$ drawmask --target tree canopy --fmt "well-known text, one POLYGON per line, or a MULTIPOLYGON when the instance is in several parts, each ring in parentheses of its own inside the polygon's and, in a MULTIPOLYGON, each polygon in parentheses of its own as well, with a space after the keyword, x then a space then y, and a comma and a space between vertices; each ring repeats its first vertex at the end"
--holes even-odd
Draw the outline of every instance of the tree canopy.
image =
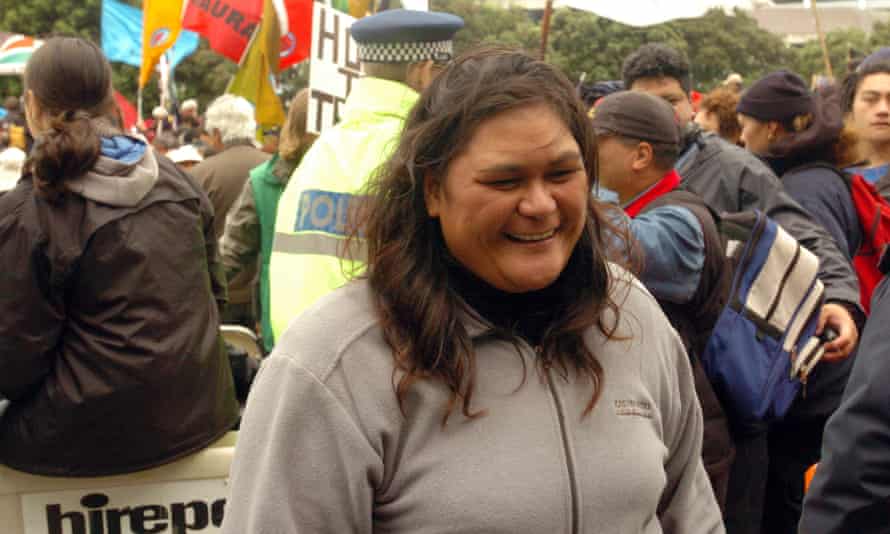
MULTIPOLYGON (((728 14, 719 9, 710 10, 703 18, 674 21, 644 28, 626 26, 588 12, 563 8, 555 11, 551 21, 547 59, 564 70, 574 82, 584 75, 589 80, 619 79, 623 59, 643 43, 660 41, 684 52, 690 57, 695 88, 705 91, 715 86, 731 72, 739 72, 749 83, 769 72, 783 68, 796 71, 807 80, 824 71, 820 45, 816 40, 795 48, 786 47, 780 37, 758 27, 754 18, 740 9, 728 14)), ((504 9, 491 6, 483 0, 431 0, 431 9, 454 13, 464 18, 467 26, 457 34, 455 46, 458 53, 480 43, 496 43, 525 48, 534 53, 539 53, 541 38, 540 13, 530 13, 518 8, 504 9)), ((76 35, 100 42, 101 0, 0 0, 0 30, 44 37, 55 34, 76 35)), ((179 98, 197 98, 202 108, 223 91, 238 66, 210 49, 203 38, 199 50, 176 67, 176 87, 179 98)), ((890 40, 889 22, 876 24, 870 37, 859 30, 839 30, 826 35, 836 77, 843 77, 850 50, 867 53, 890 40)), ((128 98, 135 99, 138 68, 113 63, 115 87, 128 98)), ((285 99, 306 84, 308 75, 306 65, 282 73, 280 79, 285 99)), ((21 85, 17 78, 0 77, 0 95, 20 93, 21 85)), ((153 80, 145 89, 146 108, 159 100, 157 84, 153 80)), ((131 5, 140 6, 141 0, 124 0, 131 5)))

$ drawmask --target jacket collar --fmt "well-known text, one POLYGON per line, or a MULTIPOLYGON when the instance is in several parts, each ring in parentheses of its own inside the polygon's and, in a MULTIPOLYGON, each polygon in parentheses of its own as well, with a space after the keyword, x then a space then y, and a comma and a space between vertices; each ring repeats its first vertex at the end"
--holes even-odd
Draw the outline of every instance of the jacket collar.
POLYGON ((344 122, 361 120, 367 117, 383 115, 389 115, 405 120, 419 98, 419 94, 408 86, 402 83, 371 77, 366 77, 355 81, 356 85, 351 92, 345 102, 342 117, 344 122))
POLYGON ((628 216, 635 217, 650 203, 659 197, 677 188, 681 182, 680 176, 676 171, 672 169, 661 179, 626 205, 624 209, 628 216))

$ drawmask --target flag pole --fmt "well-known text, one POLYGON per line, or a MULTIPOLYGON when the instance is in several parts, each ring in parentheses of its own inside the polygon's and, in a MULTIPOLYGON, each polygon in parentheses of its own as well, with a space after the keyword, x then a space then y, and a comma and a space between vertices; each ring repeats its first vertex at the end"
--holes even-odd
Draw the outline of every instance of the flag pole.
POLYGON ((827 76, 832 80, 834 79, 833 72, 826 40, 825 35, 822 29, 821 22, 817 6, 817 0, 811 0, 810 4, 815 21, 816 28, 822 51, 827 76))
POLYGON ((143 91, 141 85, 137 91, 137 125, 142 124, 143 110, 143 91))
POLYGON ((541 39, 541 45, 540 56, 541 60, 545 60, 547 51, 550 23, 553 7, 553 0, 547 0, 546 2, 542 20, 541 39))

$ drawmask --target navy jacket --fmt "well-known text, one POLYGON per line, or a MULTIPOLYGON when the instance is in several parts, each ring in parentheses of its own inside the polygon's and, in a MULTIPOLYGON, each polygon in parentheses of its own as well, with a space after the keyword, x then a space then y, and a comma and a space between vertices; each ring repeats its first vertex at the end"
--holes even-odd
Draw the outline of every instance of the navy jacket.
MULTIPOLYGON (((825 163, 795 161, 790 158, 766 158, 765 160, 781 180, 785 190, 792 198, 811 214, 813 220, 830 234, 847 262, 851 262, 862 241, 863 234, 849 188, 838 172, 825 163)), ((820 364, 814 370, 807 385, 807 395, 796 400, 785 420, 792 420, 799 417, 824 417, 830 415, 838 406, 855 358, 855 354, 842 361, 820 364)), ((854 315, 854 319, 863 319, 854 315)))
POLYGON ((838 171, 830 169, 827 164, 818 163, 790 168, 784 160, 768 159, 767 162, 781 178, 784 187, 791 197, 807 210, 815 221, 831 234, 841 252, 851 260, 862 242, 862 230, 851 195, 849 186, 844 182, 838 171))

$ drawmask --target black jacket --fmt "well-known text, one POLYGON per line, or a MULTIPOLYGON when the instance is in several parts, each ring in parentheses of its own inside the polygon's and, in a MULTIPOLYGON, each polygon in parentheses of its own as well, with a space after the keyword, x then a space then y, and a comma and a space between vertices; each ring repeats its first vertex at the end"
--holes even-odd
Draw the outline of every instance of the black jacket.
POLYGON ((683 180, 684 187, 698 194, 717 212, 736 212, 757 209, 767 214, 821 260, 819 276, 825 285, 827 300, 841 302, 852 308, 859 309, 859 290, 857 277, 849 261, 824 229, 814 222, 808 213, 787 194, 779 180, 766 164, 744 149, 730 144, 712 133, 705 132, 691 124, 684 137, 684 148, 676 167, 683 180))
MULTIPOLYGON (((867 534, 890 533, 890 394, 887 382, 890 375, 890 338, 886 333, 890 318, 890 279, 885 277, 874 293, 869 317, 860 342, 858 355, 839 408, 829 420, 825 430, 821 461, 804 503, 800 532, 808 534, 867 534)), ((890 270, 890 256, 886 255, 881 269, 886 273, 890 270)))
POLYGON ((146 469, 201 449, 231 429, 239 414, 231 374, 219 333, 218 298, 224 298, 214 236, 212 206, 196 184, 165 157, 156 158, 150 148, 138 163, 130 165, 103 156, 87 176, 67 183, 72 192, 55 204, 38 197, 31 177, 25 176, 15 188, 0 198, 0 358, 0 394, 12 402, 0 420, 0 463, 24 471, 55 476, 98 476, 146 469))

